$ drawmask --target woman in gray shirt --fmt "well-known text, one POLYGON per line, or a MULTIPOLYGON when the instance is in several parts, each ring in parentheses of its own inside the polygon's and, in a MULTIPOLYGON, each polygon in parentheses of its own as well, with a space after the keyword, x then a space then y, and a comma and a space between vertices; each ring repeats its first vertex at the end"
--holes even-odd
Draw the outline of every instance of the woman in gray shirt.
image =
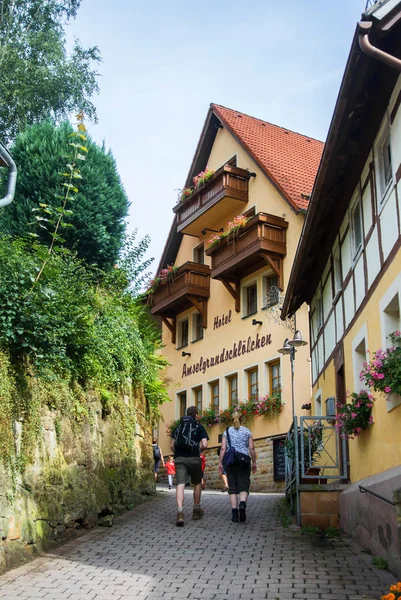
POLYGON ((246 522, 246 504, 248 497, 250 485, 250 472, 255 473, 257 468, 256 463, 256 456, 252 434, 249 429, 241 425, 241 414, 237 411, 233 413, 233 426, 229 427, 223 434, 219 464, 219 471, 221 474, 225 468, 227 475, 229 488, 228 492, 232 511, 232 522, 246 522), (230 447, 245 456, 250 456, 252 463, 248 460, 246 465, 233 463, 224 467, 223 462, 225 454, 230 447))

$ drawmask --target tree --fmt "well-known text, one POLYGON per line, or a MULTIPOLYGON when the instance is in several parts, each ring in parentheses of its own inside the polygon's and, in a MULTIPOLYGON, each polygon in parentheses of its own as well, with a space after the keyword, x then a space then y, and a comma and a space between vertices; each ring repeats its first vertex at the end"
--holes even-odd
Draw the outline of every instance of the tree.
POLYGON ((76 39, 71 55, 67 56, 64 31, 64 25, 76 16, 81 0, 0 0, 0 132, 3 140, 10 141, 29 124, 36 123, 49 116, 57 122, 67 118, 72 111, 83 110, 88 118, 96 120, 96 111, 91 99, 94 93, 98 91, 97 74, 92 68, 92 64, 101 61, 97 47, 84 49, 76 39))
MULTIPOLYGON (((61 231, 66 247, 77 252, 78 256, 90 264, 95 264, 100 268, 106 270, 113 266, 116 262, 123 243, 125 227, 124 219, 127 215, 129 203, 118 173, 115 160, 111 152, 99 146, 89 138, 85 143, 88 150, 85 161, 80 164, 79 192, 68 207, 74 213, 67 219, 72 226, 61 231)), ((68 122, 55 127, 49 120, 39 124, 28 127, 25 131, 17 136, 11 151, 19 171, 14 202, 0 211, 0 226, 3 232, 18 237, 25 237, 31 232, 39 235, 39 241, 49 245, 50 241, 49 232, 37 224, 36 228, 31 224, 35 219, 32 211, 44 203, 55 207, 60 206, 60 198, 64 193, 62 173, 66 170, 67 157, 71 152, 69 145, 73 128, 68 122)))

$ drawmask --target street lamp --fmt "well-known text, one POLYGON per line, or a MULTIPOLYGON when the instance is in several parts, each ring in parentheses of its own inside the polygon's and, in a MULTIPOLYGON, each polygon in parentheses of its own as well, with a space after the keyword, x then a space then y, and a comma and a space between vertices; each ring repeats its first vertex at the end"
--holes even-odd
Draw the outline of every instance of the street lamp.
POLYGON ((290 354, 291 370, 291 385, 292 407, 292 419, 295 415, 295 403, 294 380, 294 362, 295 358, 296 348, 307 345, 307 342, 303 340, 303 337, 301 331, 296 329, 293 340, 289 340, 289 338, 286 338, 283 344, 283 348, 278 349, 278 352, 284 355, 290 354))

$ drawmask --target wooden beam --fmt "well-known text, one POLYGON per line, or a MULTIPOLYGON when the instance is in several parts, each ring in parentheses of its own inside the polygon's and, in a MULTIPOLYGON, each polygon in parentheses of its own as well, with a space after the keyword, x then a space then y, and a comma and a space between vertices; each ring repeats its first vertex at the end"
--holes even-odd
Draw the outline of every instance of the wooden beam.
POLYGON ((237 313, 240 312, 240 286, 239 281, 232 282, 234 283, 234 288, 230 282, 223 279, 222 279, 220 280, 226 288, 229 293, 231 294, 235 301, 235 310, 237 313))
POLYGON ((172 337, 171 342, 172 340, 172 344, 176 344, 176 319, 174 318, 172 319, 172 323, 170 323, 166 317, 162 316, 161 318, 164 325, 168 328, 171 333, 172 337))
POLYGON ((202 324, 204 329, 208 328, 207 327, 207 300, 202 300, 200 301, 195 297, 191 295, 188 295, 189 300, 202 316, 202 324))
POLYGON ((272 257, 268 255, 264 254, 262 254, 263 257, 266 262, 273 270, 277 275, 278 277, 278 281, 280 290, 282 291, 284 290, 283 271, 283 262, 281 258, 272 257))

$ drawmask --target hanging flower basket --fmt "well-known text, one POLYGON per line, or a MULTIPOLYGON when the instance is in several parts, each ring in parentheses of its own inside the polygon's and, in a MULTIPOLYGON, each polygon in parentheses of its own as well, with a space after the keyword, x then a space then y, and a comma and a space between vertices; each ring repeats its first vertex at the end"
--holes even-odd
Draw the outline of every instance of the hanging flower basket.
POLYGON ((396 331, 389 336, 393 346, 384 350, 380 349, 373 353, 372 360, 364 365, 359 377, 371 388, 376 391, 385 393, 388 397, 392 394, 401 395, 401 331, 396 331))
POLYGON ((342 437, 348 439, 352 439, 360 435, 364 431, 373 423, 372 410, 374 399, 372 395, 363 389, 358 393, 353 393, 349 396, 351 401, 345 405, 337 404, 339 412, 336 417, 336 422, 335 427, 342 437))

